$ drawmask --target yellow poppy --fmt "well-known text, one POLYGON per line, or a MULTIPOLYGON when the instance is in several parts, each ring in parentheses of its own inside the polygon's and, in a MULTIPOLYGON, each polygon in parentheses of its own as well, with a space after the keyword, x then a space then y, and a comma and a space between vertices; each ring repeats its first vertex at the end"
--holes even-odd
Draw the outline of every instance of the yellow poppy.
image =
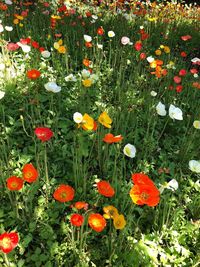
POLYGON ((103 216, 105 219, 109 219, 112 218, 112 219, 117 216, 119 215, 118 212, 117 208, 113 207, 115 206, 110 205, 108 206, 103 207, 103 210, 105 214, 103 214, 103 216))
POLYGON ((100 116, 99 115, 98 121, 107 128, 111 128, 111 125, 110 125, 112 122, 112 120, 109 116, 105 110, 100 116))
POLYGON ((115 229, 120 229, 120 230, 124 228, 126 224, 126 221, 123 215, 121 214, 122 215, 115 216, 113 220, 113 222, 115 229))
POLYGON ((83 86, 86 87, 91 87, 92 83, 92 80, 90 79, 86 79, 82 81, 83 86))
POLYGON ((82 121, 81 125, 82 123, 82 128, 86 130, 92 130, 94 127, 94 119, 91 117, 86 113, 85 113, 83 117, 82 121))

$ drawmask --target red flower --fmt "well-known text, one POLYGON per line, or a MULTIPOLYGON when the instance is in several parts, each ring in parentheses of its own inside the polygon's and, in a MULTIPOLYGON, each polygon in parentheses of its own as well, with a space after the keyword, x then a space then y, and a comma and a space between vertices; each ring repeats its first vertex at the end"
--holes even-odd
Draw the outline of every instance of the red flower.
POLYGON ((39 47, 39 43, 35 41, 32 41, 31 43, 32 47, 38 49, 39 47))
POLYGON ((25 164, 22 171, 23 173, 23 179, 28 182, 31 183, 35 182, 37 180, 38 176, 38 172, 32 164, 31 163, 29 164, 25 164))
POLYGON ((18 233, 14 232, 10 233, 4 233, 0 235, 0 248, 3 252, 7 254, 8 253, 12 251, 17 245, 19 241, 19 238, 18 233))
POLYGON ((85 42, 85 46, 88 48, 91 48, 92 47, 92 43, 90 42, 85 42))
POLYGON ((143 173, 134 173, 136 174, 132 174, 132 180, 134 184, 143 185, 147 184, 150 185, 154 185, 153 181, 145 174, 143 173))
POLYGON ((36 131, 34 131, 38 139, 39 139, 43 142, 50 140, 53 135, 54 135, 51 129, 46 127, 39 127, 34 130, 36 131))
POLYGON ((97 34, 99 35, 103 35, 104 33, 104 31, 102 27, 99 27, 97 30, 97 34))
POLYGON ((79 201, 75 203, 74 207, 79 210, 83 209, 86 210, 88 209, 88 203, 79 201))
POLYGON ((79 227, 83 224, 84 220, 84 217, 82 215, 78 214, 72 214, 70 220, 71 224, 75 226, 79 227))
POLYGON ((176 92, 178 93, 182 92, 183 86, 181 85, 177 85, 176 88, 176 92))
POLYGON ((106 221, 103 216, 97 213, 95 214, 90 214, 88 218, 88 221, 89 225, 94 231, 99 232, 103 231, 106 226, 106 221))
POLYGON ((146 54, 145 53, 141 53, 140 56, 141 61, 142 60, 146 59, 146 54))
POLYGON ((34 80, 40 77, 40 73, 41 75, 40 71, 36 70, 37 69, 33 69, 28 71, 27 72, 27 77, 30 79, 34 80))
POLYGON ((123 138, 121 135, 115 136, 113 134, 109 133, 105 135, 103 139, 104 142, 111 144, 111 143, 115 143, 120 142, 123 138))
POLYGON ((187 57, 187 56, 186 52, 183 51, 180 53, 181 57, 187 57))
POLYGON ((181 36, 181 39, 184 41, 190 40, 192 37, 193 36, 187 35, 183 36, 181 36))
POLYGON ((7 187, 9 190, 16 191, 20 190, 23 186, 23 180, 21 178, 14 176, 12 176, 8 178, 7 181, 7 187))
POLYGON ((75 192, 73 188, 71 186, 63 184, 61 184, 55 191, 53 195, 53 196, 57 201, 62 202, 67 202, 73 200, 75 192))
POLYGON ((180 77, 181 76, 185 76, 187 73, 188 72, 184 69, 181 69, 179 72, 180 77))
POLYGON ((106 197, 113 197, 115 193, 115 191, 112 186, 111 186, 109 182, 105 181, 101 181, 97 183, 97 188, 99 193, 102 195, 106 197))
POLYGON ((7 45, 7 49, 10 51, 17 51, 15 50, 19 49, 19 45, 16 43, 8 43, 7 45))
POLYGON ((142 43, 139 41, 137 41, 134 45, 134 47, 136 51, 140 51, 142 48, 142 43))
POLYGON ((198 70, 194 68, 192 69, 190 69, 190 73, 193 74, 197 74, 198 72, 198 70))
POLYGON ((181 77, 177 76, 173 76, 175 77, 173 78, 174 82, 178 84, 181 83, 181 77))

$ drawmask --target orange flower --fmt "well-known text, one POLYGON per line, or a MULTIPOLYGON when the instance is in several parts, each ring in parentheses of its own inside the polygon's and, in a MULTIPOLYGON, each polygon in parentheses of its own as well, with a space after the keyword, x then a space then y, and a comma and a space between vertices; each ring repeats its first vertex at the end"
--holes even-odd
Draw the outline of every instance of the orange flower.
POLYGON ((88 59, 87 58, 83 59, 83 65, 87 67, 89 67, 91 63, 92 62, 88 59))
POLYGON ((38 172, 32 164, 25 164, 25 166, 24 166, 22 171, 23 173, 23 179, 28 182, 31 183, 36 181, 38 177, 38 172))
POLYGON ((55 191, 53 195, 53 196, 57 201, 62 202, 67 202, 73 200, 75 192, 73 188, 71 186, 63 184, 61 184, 55 191))
POLYGON ((2 252, 6 254, 10 252, 17 246, 19 241, 19 237, 18 233, 15 232, 7 233, 6 232, 0 235, 0 250, 2 250, 2 252))
POLYGON ((30 79, 34 80, 40 77, 40 73, 41 75, 40 71, 36 70, 37 69, 33 69, 28 71, 27 72, 27 77, 30 79))
POLYGON ((78 214, 72 214, 70 220, 71 224, 75 226, 79 227, 83 224, 84 220, 84 217, 82 215, 78 214))
POLYGON ((23 180, 21 178, 14 176, 12 176, 8 178, 7 181, 7 188, 10 190, 15 191, 16 189, 16 191, 20 190, 23 186, 23 180))
POLYGON ((79 201, 75 203, 74 207, 79 210, 83 209, 87 210, 88 208, 88 203, 79 201))
POLYGON ((103 216, 97 213, 95 214, 90 214, 88 218, 88 221, 89 225, 94 231, 99 232, 103 231, 106 226, 106 221, 103 216))
POLYGON ((112 186, 111 186, 109 182, 105 181, 101 181, 97 183, 97 188, 99 193, 102 195, 106 197, 113 197, 115 193, 115 191, 112 186))
POLYGON ((88 48, 91 48, 92 47, 92 43, 90 42, 85 42, 85 46, 88 48))
POLYGON ((129 193, 132 200, 135 204, 139 205, 143 205, 145 204, 149 206, 155 206, 159 203, 160 199, 160 193, 156 186, 154 185, 146 184, 148 185, 141 184, 137 184, 133 186, 129 193))
POLYGON ((115 136, 113 134, 109 133, 105 135, 103 139, 103 141, 110 144, 120 142, 123 138, 121 135, 115 136))
POLYGON ((136 174, 132 174, 132 180, 134 184, 141 185, 150 185, 154 186, 154 183, 153 182, 146 174, 142 173, 134 173, 136 174))

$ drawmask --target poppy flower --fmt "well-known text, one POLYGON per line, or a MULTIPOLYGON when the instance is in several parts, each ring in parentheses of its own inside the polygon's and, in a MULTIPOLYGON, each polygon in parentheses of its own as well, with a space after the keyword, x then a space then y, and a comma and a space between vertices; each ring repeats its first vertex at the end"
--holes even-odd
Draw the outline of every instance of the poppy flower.
POLYGON ((38 172, 32 164, 31 163, 29 164, 25 164, 22 171, 23 173, 23 179, 28 182, 31 183, 35 182, 37 180, 38 176, 38 172))
POLYGON ((139 205, 143 205, 145 204, 149 206, 155 206, 159 203, 160 199, 160 193, 156 186, 153 184, 135 184, 132 188, 129 193, 132 200, 135 204, 139 205))
POLYGON ((136 51, 140 51, 142 48, 142 43, 139 41, 137 41, 134 45, 134 47, 136 51))
POLYGON ((173 81, 174 79, 174 82, 178 84, 179 83, 181 83, 181 77, 177 76, 174 76, 173 81))
POLYGON ((126 223, 126 221, 124 217, 125 216, 121 214, 119 215, 118 215, 113 218, 113 222, 115 229, 120 230, 121 230, 125 227, 126 223))
POLYGON ((53 196, 57 201, 62 202, 67 202, 73 200, 75 192, 73 188, 71 186, 63 184, 61 184, 54 192, 53 196))
POLYGON ((70 220, 71 224, 74 226, 80 227, 83 223, 84 221, 84 217, 82 215, 78 214, 72 214, 70 220))
POLYGON ((183 86, 181 85, 177 85, 176 88, 176 92, 178 93, 182 92, 183 88, 183 86))
POLYGON ((112 219, 116 216, 118 215, 118 211, 117 208, 113 207, 115 206, 110 205, 108 206, 103 207, 103 210, 105 214, 102 216, 106 219, 108 219, 112 218, 112 219))
POLYGON ((83 209, 86 210, 88 209, 88 203, 80 201, 79 201, 75 203, 74 207, 79 210, 83 209))
POLYGON ((153 181, 145 174, 143 173, 135 173, 133 174, 132 175, 132 180, 134 184, 143 185, 154 185, 153 181))
POLYGON ((81 125, 84 130, 93 130, 94 126, 94 119, 91 117, 90 117, 86 112, 83 116, 82 120, 81 125))
POLYGON ((90 79, 86 79, 82 81, 83 86, 87 88, 92 86, 92 80, 90 79))
POLYGON ((107 128, 111 128, 112 120, 109 116, 105 110, 103 113, 101 113, 98 119, 99 122, 107 128))
POLYGON ((134 158, 136 153, 136 149, 134 145, 128 144, 124 147, 123 151, 125 155, 131 158, 134 158))
POLYGON ((99 193, 104 196, 107 197, 113 197, 115 193, 115 191, 113 187, 111 186, 109 182, 105 181, 101 181, 97 183, 97 188, 99 193))
POLYGON ((40 77, 41 74, 40 71, 36 70, 37 69, 34 69, 27 71, 27 77, 30 79, 34 80, 40 77))
POLYGON ((92 62, 88 59, 87 58, 83 59, 83 65, 87 67, 89 67, 91 63, 92 62))
POLYGON ((171 104, 170 105, 169 110, 169 114, 170 118, 178 120, 183 120, 183 113, 181 109, 171 104))
POLYGON ((181 57, 185 58, 183 57, 187 57, 187 53, 183 51, 180 53, 181 57))
POLYGON ((183 36, 181 36, 181 39, 184 41, 190 40, 192 37, 193 36, 187 35, 183 36))
POLYGON ((97 34, 99 35, 103 35, 104 33, 104 31, 102 27, 99 27, 97 30, 97 34))
POLYGON ((109 133, 105 135, 103 139, 103 141, 109 144, 120 142, 123 138, 121 135, 114 136, 113 134, 109 133))
POLYGON ((146 59, 146 54, 145 53, 141 53, 140 56, 141 61, 142 60, 146 59))
POLYGON ((39 127, 35 129, 34 133, 36 134, 37 138, 41 140, 43 142, 50 140, 51 138, 54 134, 51 129, 50 129, 46 127, 39 127))
POLYGON ((181 69, 179 72, 180 77, 181 76, 185 76, 187 73, 188 72, 184 69, 181 69))
POLYGON ((12 251, 17 245, 19 241, 19 238, 18 233, 14 232, 10 233, 4 233, 0 235, 0 250, 2 250, 2 252, 7 254, 8 253, 12 251))
POLYGON ((21 178, 14 176, 12 176, 8 178, 6 182, 7 182, 7 188, 12 191, 16 191, 20 190, 23 186, 23 180, 21 178))
POLYGON ((88 218, 88 222, 90 227, 95 231, 98 232, 102 232, 106 226, 106 221, 104 217, 101 214, 95 213, 91 214, 90 214, 88 218))

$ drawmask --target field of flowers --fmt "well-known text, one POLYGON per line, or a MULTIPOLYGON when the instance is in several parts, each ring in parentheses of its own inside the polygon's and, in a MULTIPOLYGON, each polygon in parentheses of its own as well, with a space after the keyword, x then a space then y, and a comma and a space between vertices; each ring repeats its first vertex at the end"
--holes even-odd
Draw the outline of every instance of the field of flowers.
POLYGON ((183 5, 175 2, 103 1, 28 1, 0 0, 0 204, 0 267, 112 267, 152 267, 156 266, 171 267, 200 267, 200 81, 199 77, 200 63, 200 8, 196 5, 183 5))

